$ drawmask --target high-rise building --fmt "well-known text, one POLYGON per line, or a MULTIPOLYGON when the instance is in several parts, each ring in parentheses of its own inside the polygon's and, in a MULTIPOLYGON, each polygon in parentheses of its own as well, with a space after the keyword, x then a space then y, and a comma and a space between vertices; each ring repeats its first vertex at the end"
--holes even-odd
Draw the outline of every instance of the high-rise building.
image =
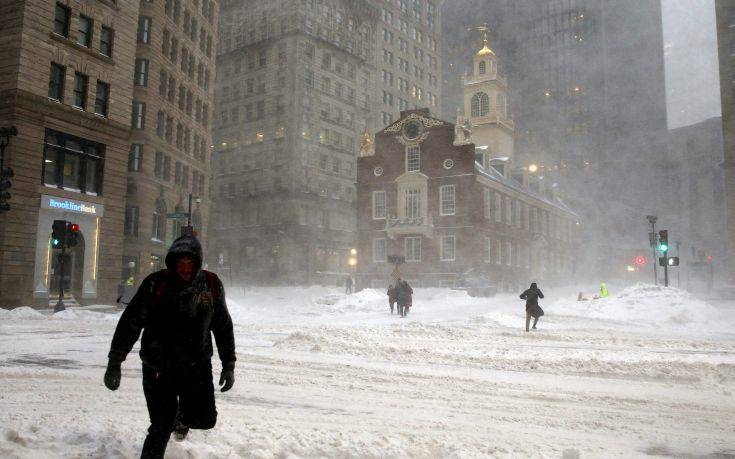
POLYGON ((10 138, 5 148, 4 165, 14 170, 9 211, 0 214, 0 296, 3 306, 46 305, 58 294, 60 286, 80 303, 114 301, 119 280, 123 241, 122 236, 132 101, 136 27, 140 2, 136 0, 66 1, 25 0, 0 2, 1 23, 0 34, 2 65, 0 69, 0 128, 16 126, 18 135, 10 138), (64 272, 59 268, 60 252, 50 244, 53 220, 65 220, 80 225, 79 243, 67 252, 64 272))
POLYGON ((127 204, 125 208, 123 278, 133 275, 137 282, 148 273, 162 268, 167 249, 190 219, 196 233, 206 238, 210 196, 209 192, 212 116, 214 104, 215 52, 217 35, 218 3, 210 0, 167 0, 158 2, 142 2, 137 20, 137 44, 134 59, 132 114, 128 121, 132 129, 128 163, 127 204))
MULTIPOLYGON (((535 163, 546 178, 561 183, 571 205, 580 212, 583 225, 582 236, 591 253, 610 254, 645 237, 646 227, 645 215, 664 209, 666 197, 658 193, 658 187, 669 180, 666 107, 661 6, 659 0, 624 0, 612 2, 601 0, 474 0, 447 4, 444 15, 466 21, 463 25, 453 24, 458 33, 445 35, 460 44, 467 41, 464 31, 487 21, 497 45, 494 49, 506 65, 499 70, 511 81, 512 115, 517 131, 516 157, 519 165, 535 163)), ((458 63, 454 56, 448 68, 447 85, 463 73, 468 59, 465 55, 458 63)), ((445 106, 460 104, 456 93, 453 101, 445 101, 445 106)), ((446 49, 453 50, 456 44, 449 42, 446 49)))
POLYGON ((723 257, 730 281, 735 280, 735 91, 733 91, 733 81, 735 81, 735 32, 735 0, 716 0, 717 32, 721 91, 722 127, 724 150, 724 172, 726 215, 727 241, 726 252, 723 257))
POLYGON ((281 282, 332 282, 347 274, 348 254, 355 244, 355 191, 356 159, 360 142, 370 142, 368 134, 398 118, 399 111, 426 105, 439 110, 440 90, 439 77, 440 1, 423 0, 399 1, 318 0, 266 2, 250 0, 222 3, 215 121, 214 186, 216 211, 212 241, 221 263, 236 279, 281 282))

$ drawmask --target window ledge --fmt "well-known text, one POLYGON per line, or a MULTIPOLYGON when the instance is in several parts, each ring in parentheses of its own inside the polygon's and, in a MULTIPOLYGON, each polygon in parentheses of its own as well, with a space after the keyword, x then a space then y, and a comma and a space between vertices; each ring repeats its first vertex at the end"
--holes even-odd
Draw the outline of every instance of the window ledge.
MULTIPOLYGON (((112 58, 90 48, 83 46, 79 44, 75 41, 67 37, 59 35, 54 32, 50 32, 50 37, 54 40, 65 44, 85 53, 106 63, 114 66, 115 62, 112 58)), ((103 0, 98 0, 102 3, 108 3, 103 0)))
POLYGON ((120 11, 120 6, 113 0, 98 0, 98 2, 107 6, 117 11, 120 11))

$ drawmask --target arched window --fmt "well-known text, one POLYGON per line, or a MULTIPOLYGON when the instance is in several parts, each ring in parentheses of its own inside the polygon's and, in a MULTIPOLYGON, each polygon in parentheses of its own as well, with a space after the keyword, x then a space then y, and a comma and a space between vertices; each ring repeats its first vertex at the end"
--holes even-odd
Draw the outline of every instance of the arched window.
POLYGON ((500 93, 497 95, 496 102, 497 110, 502 117, 507 117, 507 113, 506 98, 505 94, 500 93))
POLYGON ((486 116, 489 112, 489 97, 486 93, 477 93, 472 97, 471 104, 471 111, 473 117, 479 117, 486 116))
POLYGON ((152 239, 158 241, 165 241, 166 219, 166 206, 164 201, 161 197, 156 201, 156 205, 153 213, 152 234, 152 239))
POLYGON ((481 61, 479 64, 479 74, 483 75, 486 74, 486 70, 487 70, 485 61, 481 61))

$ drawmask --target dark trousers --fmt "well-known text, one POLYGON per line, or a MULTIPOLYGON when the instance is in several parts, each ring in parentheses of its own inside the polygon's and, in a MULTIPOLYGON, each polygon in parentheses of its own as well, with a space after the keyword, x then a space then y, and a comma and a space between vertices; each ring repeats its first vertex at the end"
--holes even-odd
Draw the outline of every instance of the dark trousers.
MULTIPOLYGON (((530 313, 527 312, 526 319, 526 331, 529 331, 529 327, 531 318, 532 317, 530 313)), ((535 329, 539 319, 538 317, 534 317, 533 328, 535 329)))
POLYGON ((389 300, 389 304, 391 312, 391 314, 393 314, 395 303, 396 303, 395 300, 389 300))
POLYGON ((183 424, 196 429, 210 429, 215 426, 217 417, 214 396, 211 362, 207 360, 192 366, 164 371, 158 371, 144 364, 143 369, 143 388, 151 422, 140 458, 163 458, 171 434, 178 418, 183 424))

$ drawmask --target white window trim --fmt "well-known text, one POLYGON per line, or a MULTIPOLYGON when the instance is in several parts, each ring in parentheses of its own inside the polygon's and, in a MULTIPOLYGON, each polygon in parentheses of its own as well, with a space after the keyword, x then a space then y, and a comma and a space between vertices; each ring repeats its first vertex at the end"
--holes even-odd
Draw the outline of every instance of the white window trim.
POLYGON ((405 168, 406 172, 419 172, 421 168, 421 148, 417 145, 406 146, 405 153, 405 168), (409 150, 414 148, 418 151, 418 166, 414 169, 409 169, 409 150))
POLYGON ((444 185, 440 187, 439 200, 440 215, 445 216, 456 215, 456 189, 455 185, 444 185), (444 207, 445 195, 444 193, 451 189, 451 211, 445 211, 444 207))
POLYGON ((405 261, 408 263, 414 263, 421 262, 421 237, 406 237, 404 240, 404 249, 405 261), (409 258, 409 251, 408 249, 409 241, 418 241, 418 258, 409 258))
POLYGON ((441 236, 440 253, 440 261, 456 261, 456 237, 453 235, 445 235, 441 236), (446 241, 451 240, 452 248, 452 255, 450 259, 445 253, 446 241))
POLYGON ((382 190, 377 191, 373 191, 372 196, 372 200, 373 220, 385 220, 387 217, 387 200, 386 191, 382 190), (376 196, 383 194, 383 216, 378 216, 376 212, 377 208, 376 203, 376 196))
POLYGON ((374 238, 373 241, 373 262, 378 263, 383 263, 387 262, 387 239, 383 238, 374 238), (377 243, 382 241, 383 245, 383 255, 382 259, 377 257, 377 249, 376 251, 377 243))

